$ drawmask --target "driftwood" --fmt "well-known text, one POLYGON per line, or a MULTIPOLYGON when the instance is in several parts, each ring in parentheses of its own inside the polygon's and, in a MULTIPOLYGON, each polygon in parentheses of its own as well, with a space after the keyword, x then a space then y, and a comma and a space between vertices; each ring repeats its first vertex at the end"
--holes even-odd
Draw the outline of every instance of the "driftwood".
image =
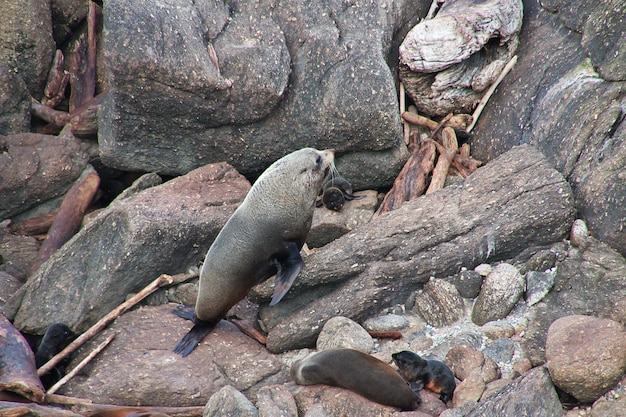
POLYGON ((246 320, 242 320, 235 317, 231 317, 227 319, 236 326, 245 334, 255 340, 264 345, 266 344, 266 336, 259 331, 251 325, 246 320))
POLYGON ((442 132, 443 149, 440 151, 436 166, 435 166, 429 187, 426 191, 426 195, 443 188, 448 171, 451 164, 458 151, 458 142, 453 129, 447 126, 442 132))
POLYGON ((467 134, 472 130, 489 99, 494 92, 497 87, 508 73, 509 73, 516 63, 517 61, 517 54, 511 58, 511 59, 503 69, 502 71, 495 81, 490 86, 485 93, 478 104, 472 116, 472 121, 470 125, 466 129, 467 134))
POLYGON ((71 126, 71 130, 74 135, 80 137, 87 137, 96 135, 98 131, 98 111, 102 102, 106 96, 108 92, 104 92, 90 99, 80 107, 76 109, 71 113, 69 122, 71 126))
POLYGON ((94 1, 90 1, 89 6, 87 34, 80 37, 76 43, 70 57, 70 62, 69 67, 71 91, 70 98, 70 113, 72 113, 89 101, 95 96, 96 78, 96 28, 97 6, 94 1))
POLYGON ((432 170, 434 165, 435 151, 435 147, 432 141, 423 141, 418 144, 418 132, 414 132, 410 134, 409 149, 411 154, 409 158, 395 180, 391 190, 385 196, 375 215, 376 216, 395 209, 407 201, 412 200, 423 194, 427 184, 428 175, 432 170))
POLYGON ((51 394, 55 393, 58 389, 66 383, 85 367, 86 365, 112 341, 116 334, 111 334, 101 343, 94 349, 79 363, 69 372, 62 378, 51 387, 48 389, 47 393, 51 394))
POLYGON ((96 404, 91 405, 81 405, 72 408, 72 411, 84 415, 91 417, 109 417, 118 416, 124 414, 106 414, 107 411, 116 412, 130 411, 133 410, 139 413, 135 416, 150 416, 150 414, 140 414, 140 412, 149 413, 160 413, 172 417, 198 417, 203 416, 204 406, 172 407, 157 407, 153 406, 131 407, 122 407, 114 405, 96 404))
POLYGON ((44 90, 44 96, 41 101, 42 105, 53 109, 64 99, 65 90, 69 81, 69 73, 64 68, 64 57, 61 50, 57 50, 49 74, 46 86, 44 90))
MULTIPOLYGON (((567 234, 575 213, 571 188, 539 151, 527 144, 512 149, 480 169, 462 183, 404 204, 390 215, 386 214, 326 245, 305 259, 303 269, 284 300, 272 308, 261 306, 260 315, 268 332, 267 347, 272 353, 313 345, 323 324, 333 316, 340 315, 359 321, 371 316, 396 303, 404 302, 410 293, 428 281, 431 276, 444 277, 454 275, 463 267, 472 268, 481 263, 511 258, 530 246, 545 245, 559 241, 567 234), (364 304, 363 299, 373 300, 364 304)), ((255 289, 256 300, 263 302, 271 299, 272 281, 255 289)))
POLYGON ((60 352, 37 370, 37 374, 41 376, 47 373, 55 367, 59 362, 77 349, 107 326, 112 321, 159 288, 168 285, 177 284, 198 276, 198 271, 194 270, 187 273, 178 274, 173 276, 165 274, 161 275, 138 293, 133 296, 113 310, 97 322, 60 352))
POLYGON ((42 244, 35 260, 32 266, 31 271, 38 269, 51 255, 74 235, 79 228, 86 210, 89 206, 100 184, 100 179, 97 173, 94 172, 89 174, 74 185, 66 195, 56 216, 49 230, 48 235, 42 244))
MULTIPOLYGON (((425 127, 432 131, 434 131, 440 124, 427 117, 411 112, 403 112, 402 117, 404 120, 412 124, 425 127)), ((472 122, 472 116, 465 114, 455 114, 443 123, 443 127, 451 127, 458 131, 465 131, 472 122)))
POLYGON ((28 343, 22 335, 3 314, 0 314, 0 392, 7 391, 18 395, 28 400, 40 402, 44 400, 44 388, 36 373, 35 358, 33 353, 28 343))
POLYGON ((16 223, 12 223, 8 228, 11 233, 17 235, 30 236, 34 236, 44 234, 48 231, 54 220, 56 213, 53 213, 25 220, 21 222, 16 223))
POLYGON ((47 106, 43 105, 36 100, 32 98, 31 109, 31 114, 36 117, 48 123, 52 124, 55 128, 59 128, 64 126, 70 119, 70 115, 66 112, 56 110, 47 106))
POLYGON ((399 331, 368 331, 369 335, 375 338, 388 338, 396 340, 402 338, 403 334, 399 331))

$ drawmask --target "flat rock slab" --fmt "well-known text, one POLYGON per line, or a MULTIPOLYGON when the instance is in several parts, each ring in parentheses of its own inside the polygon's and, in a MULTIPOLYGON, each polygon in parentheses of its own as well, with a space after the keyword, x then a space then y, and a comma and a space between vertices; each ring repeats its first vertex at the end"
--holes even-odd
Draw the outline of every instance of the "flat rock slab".
POLYGON ((208 165, 159 186, 153 187, 115 202, 80 231, 35 272, 21 290, 5 306, 6 314, 14 319, 14 324, 23 332, 41 335, 49 325, 55 322, 63 322, 80 334, 114 308, 123 302, 129 293, 138 292, 162 273, 174 274, 182 272, 202 261, 210 245, 232 213, 245 196, 250 186, 249 182, 226 163, 208 165))
POLYGON ((115 338, 82 373, 71 380, 59 393, 89 399, 96 403, 126 405, 167 406, 204 406, 212 395, 227 384, 244 393, 275 375, 274 380, 281 375, 283 380, 290 378, 280 356, 271 354, 260 344, 242 333, 231 323, 222 321, 188 357, 184 358, 172 352, 173 347, 191 327, 191 322, 184 320, 171 313, 177 304, 141 307, 121 316, 106 330, 83 347, 70 365, 72 367, 110 334, 115 333, 115 338))
MULTIPOLYGON (((272 308, 262 306, 260 314, 269 331, 267 343, 268 349, 276 352, 313 345, 324 323, 333 316, 341 315, 360 322, 384 308, 406 300, 407 296, 433 276, 450 276, 458 272, 461 267, 473 268, 481 263, 505 259, 515 255, 530 246, 550 244, 564 238, 573 220, 574 212, 571 189, 564 179, 535 148, 521 145, 478 170, 462 183, 414 200, 319 249, 305 260, 303 270, 285 299, 272 308)), ((263 302, 271 297, 271 283, 255 289, 263 302)))

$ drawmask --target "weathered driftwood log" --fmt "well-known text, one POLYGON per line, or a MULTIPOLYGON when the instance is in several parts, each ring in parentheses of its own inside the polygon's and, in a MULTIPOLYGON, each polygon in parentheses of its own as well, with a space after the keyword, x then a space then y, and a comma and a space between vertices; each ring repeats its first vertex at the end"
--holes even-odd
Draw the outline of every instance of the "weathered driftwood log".
POLYGON ((69 73, 64 68, 64 57, 61 50, 57 50, 49 74, 46 86, 44 90, 44 95, 41 101, 42 105, 52 108, 54 108, 65 98, 65 92, 69 79, 69 73))
MULTIPOLYGON (((261 306, 261 319, 268 330, 267 349, 276 352, 313 345, 324 323, 333 316, 341 315, 360 321, 395 303, 404 302, 409 294, 433 276, 444 277, 454 274, 463 266, 472 268, 481 263, 510 258, 530 246, 543 245, 557 241, 567 234, 574 215, 572 193, 568 184, 535 147, 524 145, 513 149, 475 172, 462 183, 412 201, 319 249, 305 259, 303 270, 285 299, 275 307, 261 306)), ((269 283, 255 289, 255 296, 262 301, 270 300, 273 286, 269 283)))
POLYGON ((443 188, 447 174, 451 164, 458 152, 458 141, 453 129, 449 127, 445 127, 442 132, 442 136, 443 148, 440 152, 436 165, 433 171, 431 182, 425 194, 430 194, 438 190, 443 188))
POLYGON ((444 115, 452 111, 471 112, 482 96, 482 92, 495 80, 516 51, 518 42, 517 35, 522 25, 523 7, 521 0, 490 0, 478 2, 470 0, 445 1, 433 19, 424 19, 409 32, 399 49, 400 55, 400 75, 407 94, 413 100, 420 112, 429 115, 444 115))
POLYGON ((51 226, 47 237, 41 246, 31 270, 34 271, 42 265, 51 255, 74 235, 79 228, 86 210, 89 206, 99 186, 100 182, 99 176, 96 172, 92 172, 77 182, 69 191, 66 195, 56 216, 51 226))
POLYGON ((29 400, 39 402, 43 401, 45 395, 45 391, 43 386, 37 375, 34 355, 28 343, 21 334, 4 315, 0 314, 0 392, 7 391, 17 394, 29 400))
POLYGON ((433 169, 435 156, 435 144, 431 141, 423 141, 418 144, 418 132, 412 132, 410 136, 410 141, 408 147, 411 155, 398 175, 395 180, 391 190, 385 196, 375 215, 377 216, 383 213, 393 210, 403 204, 404 202, 412 200, 423 194, 426 188, 428 176, 433 169))

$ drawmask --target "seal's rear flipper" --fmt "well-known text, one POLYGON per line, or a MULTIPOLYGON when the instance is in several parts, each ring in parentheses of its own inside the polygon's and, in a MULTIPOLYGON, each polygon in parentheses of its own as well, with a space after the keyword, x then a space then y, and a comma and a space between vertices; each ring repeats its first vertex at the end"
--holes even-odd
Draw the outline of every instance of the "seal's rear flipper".
POLYGON ((303 261, 300 254, 300 247, 294 242, 289 242, 286 246, 284 250, 277 255, 276 260, 279 265, 279 271, 275 279, 275 286, 272 299, 269 305, 272 306, 278 303, 288 291, 301 270, 303 265, 303 261))
POLYGON ((178 354, 184 357, 188 356, 204 338, 215 326, 215 323, 203 322, 197 322, 192 328, 178 343, 175 347, 173 351, 178 354))
POLYGON ((188 320, 195 321, 195 315, 194 308, 191 306, 181 305, 171 311, 174 313, 174 314, 184 319, 188 320))

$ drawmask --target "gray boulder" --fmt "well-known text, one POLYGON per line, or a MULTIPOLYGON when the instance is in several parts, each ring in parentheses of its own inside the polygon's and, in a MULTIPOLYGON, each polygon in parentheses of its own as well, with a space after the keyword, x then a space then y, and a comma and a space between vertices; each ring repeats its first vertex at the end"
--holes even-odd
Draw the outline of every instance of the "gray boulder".
POLYGON ((179 273, 200 262, 214 238, 246 194, 250 186, 248 181, 226 163, 208 165, 176 179, 115 202, 72 238, 32 275, 27 283, 6 305, 7 314, 12 316, 16 327, 28 333, 42 334, 48 325, 57 321, 64 322, 76 332, 82 332, 122 302, 129 293, 137 292, 162 273, 179 273))
POLYGON ((23 79, 27 86, 31 96, 38 99, 42 96, 49 69, 56 49, 52 34, 52 28, 50 0, 7 0, 2 2, 2 12, 0 16, 0 63, 5 64, 19 76, 23 79))
POLYGON ((79 141, 72 136, 64 135, 55 136, 29 133, 0 137, 0 147, 3 151, 0 155, 0 208, 0 219, 6 219, 53 198, 63 195, 73 184, 87 166, 87 155, 82 149, 79 141))
POLYGON ((30 129, 30 110, 32 98, 23 79, 16 74, 9 66, 4 65, 0 65, 0 135, 8 135, 28 132, 30 129))
POLYGON ((283 2, 276 5, 266 1, 256 4, 237 2, 227 5, 210 1, 163 1, 157 9, 148 1, 130 2, 114 0, 105 2, 105 46, 111 90, 99 114, 101 157, 106 164, 124 170, 155 170, 167 174, 180 174, 207 163, 226 160, 245 175, 259 173, 278 157, 303 146, 338 149, 338 168, 356 189, 390 184, 406 158, 406 150, 402 142, 396 88, 387 59, 395 42, 428 6, 401 2, 390 4, 375 0, 351 4, 335 3, 283 2))

